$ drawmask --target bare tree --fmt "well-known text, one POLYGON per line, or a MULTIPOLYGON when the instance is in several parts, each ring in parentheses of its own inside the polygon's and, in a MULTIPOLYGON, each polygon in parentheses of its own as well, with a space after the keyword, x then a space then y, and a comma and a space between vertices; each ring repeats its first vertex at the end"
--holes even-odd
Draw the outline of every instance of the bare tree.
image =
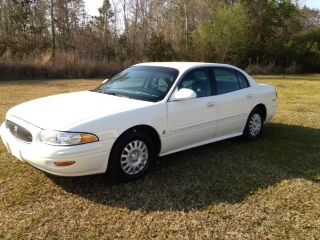
POLYGON ((52 42, 52 52, 53 58, 55 58, 56 48, 56 38, 55 27, 54 10, 54 0, 50 0, 50 9, 51 25, 52 42))

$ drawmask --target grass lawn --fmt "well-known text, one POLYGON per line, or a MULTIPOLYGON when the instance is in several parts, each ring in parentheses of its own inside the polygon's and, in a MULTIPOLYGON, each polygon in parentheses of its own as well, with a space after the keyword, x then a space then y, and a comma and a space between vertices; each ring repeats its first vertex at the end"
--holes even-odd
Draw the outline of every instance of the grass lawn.
MULTIPOLYGON (((4 146, 0 144, 0 239, 93 239, 97 238, 110 239, 319 239, 320 233, 320 75, 311 76, 279 77, 258 77, 259 82, 272 84, 277 87, 280 104, 278 113, 273 122, 266 125, 262 138, 254 142, 247 142, 238 138, 212 144, 161 158, 144 179, 124 184, 118 184, 105 179, 103 175, 77 178, 61 178, 49 176, 17 160, 6 152, 4 146)), ((17 104, 35 98, 63 92, 67 92, 94 88, 100 81, 93 80, 52 80, 50 81, 20 81, 0 82, 0 119, 3 120, 8 109, 17 104)))

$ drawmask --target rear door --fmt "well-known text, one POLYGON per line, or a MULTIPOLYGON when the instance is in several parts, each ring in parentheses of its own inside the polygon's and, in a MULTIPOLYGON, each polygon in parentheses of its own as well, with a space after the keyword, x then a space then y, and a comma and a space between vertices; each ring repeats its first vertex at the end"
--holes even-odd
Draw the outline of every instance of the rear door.
POLYGON ((218 109, 217 136, 223 136, 237 133, 242 132, 245 126, 247 119, 252 107, 254 96, 253 92, 246 77, 240 72, 234 69, 225 67, 215 67, 211 68, 215 81, 217 90, 218 98, 218 109))

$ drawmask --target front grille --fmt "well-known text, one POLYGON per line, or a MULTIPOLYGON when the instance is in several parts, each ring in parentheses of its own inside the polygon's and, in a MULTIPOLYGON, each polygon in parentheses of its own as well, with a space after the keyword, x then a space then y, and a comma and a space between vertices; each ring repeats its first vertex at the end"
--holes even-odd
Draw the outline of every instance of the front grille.
POLYGON ((6 125, 7 127, 11 133, 13 135, 20 140, 26 142, 31 143, 32 141, 32 135, 28 130, 17 124, 11 121, 7 120, 6 121, 6 125))

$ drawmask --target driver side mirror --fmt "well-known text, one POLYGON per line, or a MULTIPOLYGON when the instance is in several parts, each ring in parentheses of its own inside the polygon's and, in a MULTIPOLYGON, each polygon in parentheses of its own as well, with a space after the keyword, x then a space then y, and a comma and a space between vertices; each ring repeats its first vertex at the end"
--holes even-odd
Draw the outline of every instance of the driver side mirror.
POLYGON ((102 81, 102 84, 106 83, 109 79, 106 79, 102 81))
POLYGON ((197 95, 193 90, 185 88, 181 88, 181 89, 174 93, 172 100, 175 101, 179 101, 184 100, 193 99, 197 98, 197 95))

